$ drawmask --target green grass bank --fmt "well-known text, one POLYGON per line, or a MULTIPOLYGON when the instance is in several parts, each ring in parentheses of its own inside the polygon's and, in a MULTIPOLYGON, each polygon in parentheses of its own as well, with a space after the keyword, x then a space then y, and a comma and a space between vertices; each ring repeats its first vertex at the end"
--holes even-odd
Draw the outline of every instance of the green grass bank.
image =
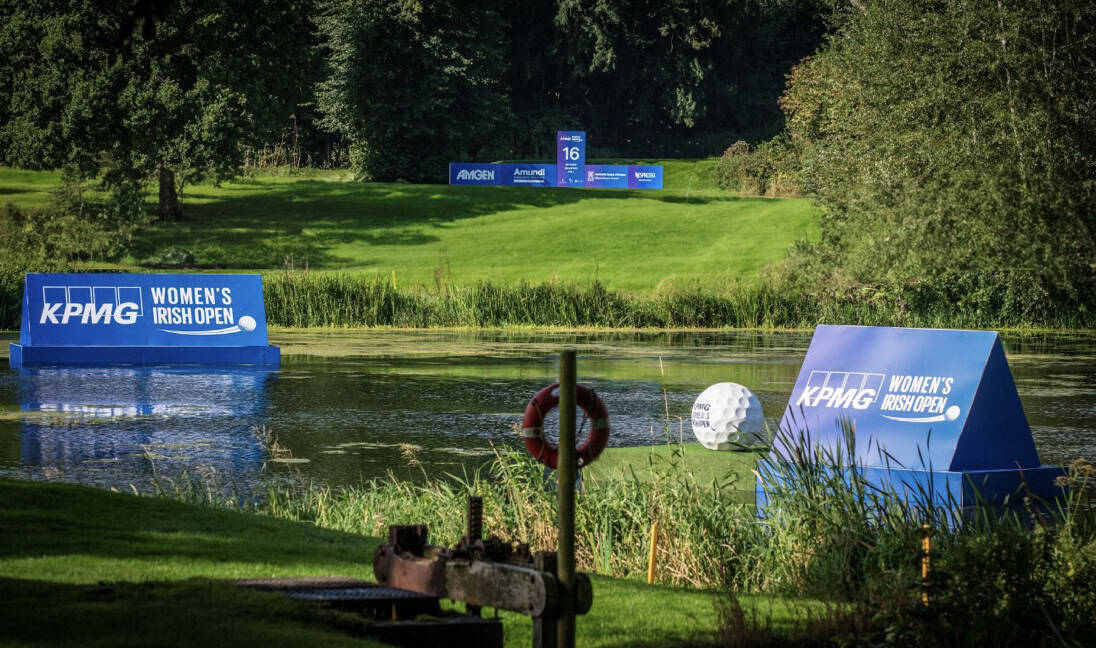
MULTIPOLYGON (((289 327, 404 327, 809 328, 819 323, 966 328, 1087 328, 1093 324, 1093 311, 1031 307, 1023 292, 971 277, 958 282, 941 277, 868 286, 846 281, 820 281, 829 269, 773 271, 798 243, 819 238, 819 212, 804 199, 744 197, 718 188, 713 181, 714 160, 643 160, 665 165, 665 191, 540 189, 352 182, 348 172, 311 170, 247 176, 218 186, 199 184, 186 188, 184 221, 150 223, 139 229, 121 257, 66 260, 56 254, 26 262, 13 256, 0 262, 0 328, 17 328, 24 271, 115 270, 146 272, 262 272, 265 278, 269 323, 289 327)), ((25 210, 49 210, 50 193, 60 185, 60 174, 0 168, 0 202, 25 210)))
MULTIPOLYGON (((372 552, 381 540, 372 536, 326 529, 315 523, 294 522, 259 514, 180 502, 164 497, 138 497, 68 485, 0 480, 0 644, 27 646, 166 646, 375 645, 352 638, 354 620, 290 603, 283 595, 239 590, 216 581, 224 579, 336 575, 370 579, 372 552)), ((595 607, 577 623, 579 646, 648 646, 713 645, 719 630, 715 605, 719 593, 594 575, 595 607)), ((531 644, 531 625, 527 617, 503 612, 507 646, 524 647, 531 644)), ((744 604, 771 612, 779 625, 790 623, 794 613, 789 606, 772 596, 745 597, 744 604)))
MULTIPOLYGON (((934 510, 905 495, 870 491, 841 477, 840 456, 823 453, 755 463, 756 454, 702 453, 689 444, 623 452, 586 478, 576 506, 576 546, 579 568, 594 574, 595 610, 579 621, 579 643, 585 646, 651 645, 931 646, 980 645, 1086 646, 1096 633, 1096 470, 1081 461, 1071 467, 1066 499, 1040 507, 1027 501, 1003 516, 984 511, 958 526, 946 524, 946 511, 934 510), (769 487, 770 515, 760 520, 750 505, 755 469, 769 487), (920 578, 922 524, 932 529, 932 568, 928 580, 920 578), (654 586, 644 584, 651 525, 659 523, 654 586)), ((393 478, 340 489, 298 480, 273 480, 259 499, 231 499, 207 479, 146 484, 145 492, 160 497, 139 497, 58 484, 0 481, 0 629, 23 644, 75 645, 96 636, 99 645, 192 644, 149 639, 163 625, 124 619, 131 610, 167 615, 166 628, 198 623, 266 640, 283 632, 339 632, 346 620, 234 593, 209 580, 246 577, 342 575, 370 578, 368 557, 389 524, 427 523, 435 544, 454 544, 463 532, 465 496, 476 493, 484 498, 485 531, 544 550, 555 548, 556 495, 549 478, 523 453, 501 451, 487 472, 412 483, 393 478), (69 612, 87 625, 80 632, 51 620, 69 612)), ((508 646, 529 645, 529 619, 504 613, 508 646)))
MULTIPOLYGON (((466 286, 488 280, 504 285, 551 282, 588 283, 597 280, 611 290, 646 293, 667 285, 698 285, 711 292, 720 292, 733 282, 755 279, 763 266, 781 257, 796 239, 817 236, 817 212, 805 201, 740 197, 715 187, 710 174, 716 160, 662 160, 666 173, 664 191, 587 190, 368 183, 350 182, 348 172, 310 172, 306 174, 244 177, 220 186, 193 185, 184 192, 185 221, 155 224, 139 232, 121 266, 161 265, 174 262, 192 266, 261 271, 290 267, 382 277, 406 288, 437 288, 440 284, 466 286)), ((43 207, 60 180, 58 174, 0 168, 0 200, 27 208, 43 207)))

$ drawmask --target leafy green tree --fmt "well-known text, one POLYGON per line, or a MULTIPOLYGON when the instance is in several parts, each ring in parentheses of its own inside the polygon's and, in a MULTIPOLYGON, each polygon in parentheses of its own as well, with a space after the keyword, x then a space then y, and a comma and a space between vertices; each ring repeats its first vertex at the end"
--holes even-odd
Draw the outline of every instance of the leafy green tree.
POLYGON ((238 172, 242 162, 241 144, 261 142, 279 129, 309 89, 310 76, 315 70, 309 0, 258 0, 244 4, 221 0, 144 0, 133 5, 76 0, 41 2, 2 0, 0 7, 0 158, 9 164, 30 168, 63 168, 75 180, 95 178, 112 191, 120 208, 136 215, 141 202, 140 184, 149 179, 158 180, 161 218, 180 218, 179 195, 186 184, 201 176, 220 182, 238 172))
POLYGON ((334 0, 327 5, 319 22, 328 50, 328 77, 320 84, 317 99, 326 126, 345 135, 350 141, 352 165, 362 178, 375 180, 442 181, 449 161, 476 158, 496 152, 505 139, 504 127, 509 117, 506 89, 501 85, 506 59, 506 43, 500 9, 490 2, 468 3, 445 0, 424 3, 417 0, 334 0))
POLYGON ((798 255, 800 271, 818 286, 912 290, 937 306, 966 305, 1014 315, 1018 320, 1038 321, 1050 313, 1096 306, 1094 222, 1096 200, 1096 6, 1086 0, 973 0, 961 3, 930 0, 868 0, 845 4, 837 12, 837 29, 821 53, 795 69, 783 100, 792 141, 800 153, 800 185, 824 205, 823 241, 798 255))
POLYGON ((650 148, 668 140, 687 138, 698 134, 732 132, 748 138, 779 131, 783 119, 776 101, 783 89, 783 78, 793 64, 814 50, 820 42, 826 13, 820 3, 807 0, 740 0, 732 3, 718 0, 672 0, 656 3, 639 0, 559 0, 555 20, 557 32, 556 49, 564 55, 571 76, 561 95, 587 127, 598 134, 598 139, 624 149, 650 148))

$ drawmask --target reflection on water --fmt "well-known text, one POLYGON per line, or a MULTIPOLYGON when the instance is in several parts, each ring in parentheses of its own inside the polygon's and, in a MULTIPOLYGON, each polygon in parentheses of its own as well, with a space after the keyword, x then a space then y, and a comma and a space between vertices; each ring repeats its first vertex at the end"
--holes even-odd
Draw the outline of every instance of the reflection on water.
POLYGON ((263 422, 268 405, 268 373, 228 368, 207 369, 129 368, 26 368, 14 373, 15 399, 24 415, 18 418, 18 466, 5 465, 6 473, 31 478, 57 478, 100 486, 149 485, 154 477, 176 479, 185 472, 230 475, 245 482, 255 480, 266 452, 261 439, 250 432, 252 426, 263 422))
MULTIPOLYGON (((272 337, 283 350, 282 370, 274 373, 224 369, 48 369, 0 372, 0 474, 61 479, 101 485, 146 484, 154 472, 170 475, 200 467, 244 484, 254 482, 264 470, 292 470, 329 483, 355 483, 391 472, 404 479, 455 472, 481 465, 491 454, 491 445, 520 447, 514 428, 530 395, 557 377, 558 350, 571 346, 579 351, 579 380, 594 387, 610 408, 613 446, 645 445, 670 437, 692 440, 688 417, 693 400, 709 384, 728 380, 746 385, 758 395, 771 426, 779 420, 811 337, 806 333, 719 332, 535 333, 486 331, 286 332, 272 337), (272 438, 254 432, 265 426, 272 438)), ((1043 462, 1057 464, 1077 456, 1096 457, 1096 335, 1071 334, 1030 336, 1005 335, 1005 347, 1043 462)))

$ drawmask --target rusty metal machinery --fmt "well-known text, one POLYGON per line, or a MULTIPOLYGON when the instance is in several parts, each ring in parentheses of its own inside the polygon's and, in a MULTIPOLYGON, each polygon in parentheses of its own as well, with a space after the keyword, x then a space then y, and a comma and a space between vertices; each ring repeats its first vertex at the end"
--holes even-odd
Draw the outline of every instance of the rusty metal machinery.
MULTIPOLYGON (((554 552, 542 552, 532 555, 525 544, 510 545, 496 537, 482 538, 482 498, 469 496, 467 514, 467 533, 455 548, 444 548, 428 544, 428 531, 425 525, 392 526, 389 530, 389 542, 377 548, 373 561, 374 575, 385 586, 463 602, 471 615, 479 616, 479 607, 489 607, 521 613, 534 618, 534 648, 556 646, 556 619, 563 605, 554 552)), ((574 613, 585 614, 592 606, 593 592, 590 580, 585 573, 576 573, 574 613)))

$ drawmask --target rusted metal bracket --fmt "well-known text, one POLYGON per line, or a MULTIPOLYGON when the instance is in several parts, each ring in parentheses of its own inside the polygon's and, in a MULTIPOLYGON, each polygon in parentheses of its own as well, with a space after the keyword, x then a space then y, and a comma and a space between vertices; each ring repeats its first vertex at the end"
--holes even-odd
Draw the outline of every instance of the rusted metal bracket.
MULTIPOLYGON (((556 622, 562 610, 562 592, 556 573, 558 567, 556 553, 544 552, 531 556, 527 545, 520 544, 515 547, 495 537, 482 539, 482 503, 479 497, 471 497, 468 506, 468 533, 456 548, 449 549, 428 544, 428 531, 425 525, 393 526, 389 528, 389 542, 377 548, 373 561, 374 576, 385 586, 463 602, 477 616, 479 607, 490 607, 524 614, 534 618, 534 646, 555 646, 556 622)), ((586 614, 592 606, 593 598, 592 584, 586 573, 575 573, 575 614, 586 614)))

